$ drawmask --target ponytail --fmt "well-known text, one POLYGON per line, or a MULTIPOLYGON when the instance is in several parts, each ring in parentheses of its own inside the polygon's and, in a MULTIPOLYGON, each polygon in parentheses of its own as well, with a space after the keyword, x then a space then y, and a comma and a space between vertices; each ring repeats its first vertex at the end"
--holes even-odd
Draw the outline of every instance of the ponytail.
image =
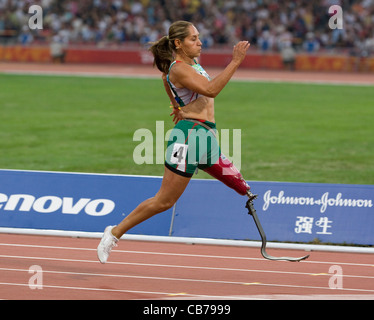
POLYGON ((170 44, 169 37, 167 36, 163 36, 159 41, 152 43, 152 45, 149 49, 152 53, 154 57, 154 59, 153 66, 157 66, 158 69, 163 73, 167 74, 171 64, 173 60, 173 50, 171 45, 170 44))
POLYGON ((169 35, 163 37, 159 40, 157 42, 151 43, 151 47, 148 49, 153 53, 154 59, 153 66, 157 66, 158 69, 163 73, 168 74, 170 66, 174 58, 173 54, 176 50, 174 40, 178 39, 183 42, 185 38, 189 35, 189 27, 193 25, 192 23, 185 21, 177 21, 172 23, 169 29, 169 35))

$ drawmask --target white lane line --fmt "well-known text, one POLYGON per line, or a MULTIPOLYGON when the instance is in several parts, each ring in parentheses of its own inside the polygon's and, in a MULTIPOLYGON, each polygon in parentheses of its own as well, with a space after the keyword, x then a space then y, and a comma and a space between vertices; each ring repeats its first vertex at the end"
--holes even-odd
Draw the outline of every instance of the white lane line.
MULTIPOLYGON (((43 273, 59 274, 74 275, 79 275, 97 277, 102 277, 125 278, 142 279, 155 280, 185 282, 192 282, 211 283, 218 284, 241 285, 249 285, 249 283, 230 281, 217 280, 199 279, 176 278, 166 277, 141 276, 137 275, 113 274, 93 273, 79 272, 59 271, 53 270, 47 270, 43 269, 43 273)), ((4 271, 19 272, 30 272, 26 269, 0 268, 0 270, 4 271)), ((259 284, 257 282, 250 284, 259 284)))
MULTIPOLYGON (((239 285, 262 286, 274 287, 297 288, 316 290, 333 290, 327 286, 325 287, 310 286, 300 285, 282 284, 264 283, 259 282, 247 283, 238 282, 220 281, 203 280, 193 279, 178 279, 174 278, 154 277, 119 275, 104 274, 86 273, 66 272, 58 271, 50 271, 44 270, 42 271, 48 273, 63 274, 78 275, 95 276, 118 277, 140 279, 164 280, 171 281, 190 281, 210 283, 231 284, 239 285)), ((84 290, 104 290, 121 292, 138 293, 148 293, 168 295, 177 295, 178 293, 153 292, 145 291, 139 291, 120 289, 105 289, 73 287, 67 287, 44 285, 43 283, 43 287, 56 287, 70 289, 74 288, 84 290)), ((372 292, 374 293, 373 289, 342 288, 336 288, 333 292, 342 291, 372 292)), ((0 270, 29 272, 25 269, 12 269, 0 268, 0 270)), ((191 295, 203 297, 205 296, 191 293, 186 294, 191 295)), ((11 285, 8 283, 1 283, 0 281, 0 285, 11 285)), ((23 285, 16 283, 11 283, 14 285, 23 285)), ((221 298, 223 296, 216 296, 221 298)))
MULTIPOLYGON (((136 251, 132 250, 120 250, 116 249, 111 252, 114 253, 121 253, 142 254, 157 255, 176 256, 189 257, 208 258, 227 259, 248 260, 268 262, 262 258, 243 257, 231 256, 204 255, 198 254, 171 253, 163 252, 136 251)), ((96 251, 96 248, 85 248, 53 246, 37 245, 20 244, 4 243, 0 243, 0 246, 28 247, 46 249, 54 249, 71 250, 92 251, 96 251)), ((374 267, 374 262, 370 264, 355 263, 345 262, 315 261, 308 260, 301 263, 306 264, 304 263, 316 264, 343 265, 370 267, 374 267)), ((284 261, 280 261, 277 263, 284 263, 284 261)), ((290 263, 286 261, 285 263, 290 263)))
MULTIPOLYGON (((234 296, 225 296, 205 295, 195 294, 183 293, 183 294, 175 292, 165 292, 143 291, 135 290, 115 289, 99 288, 77 287, 65 286, 51 285, 47 285, 43 284, 43 288, 63 289, 72 290, 98 291, 107 292, 130 293, 140 294, 159 295, 167 297, 173 297, 182 295, 186 298, 190 296, 196 297, 204 299, 236 299, 247 300, 247 298, 238 296, 232 297, 234 296)), ((29 287, 29 284, 20 283, 16 283, 0 282, 0 286, 24 286, 29 287)))
MULTIPOLYGON (((189 269, 206 270, 228 271, 235 272, 267 273, 282 274, 287 274, 307 276, 313 276, 316 274, 314 273, 294 272, 290 271, 268 270, 230 268, 217 267, 207 266, 194 266, 180 265, 158 264, 149 263, 129 262, 125 262, 112 261, 105 263, 108 264, 126 265, 143 266, 150 267, 173 268, 189 269)), ((1 258, 24 259, 38 260, 57 261, 71 262, 88 263, 94 263, 98 264, 100 263, 96 260, 68 259, 68 258, 42 257, 26 256, 0 255, 1 258)), ((344 275, 344 277, 361 278, 369 279, 373 279, 374 277, 370 276, 354 275, 344 275)), ((325 276, 331 276, 331 274, 319 274, 325 276)))

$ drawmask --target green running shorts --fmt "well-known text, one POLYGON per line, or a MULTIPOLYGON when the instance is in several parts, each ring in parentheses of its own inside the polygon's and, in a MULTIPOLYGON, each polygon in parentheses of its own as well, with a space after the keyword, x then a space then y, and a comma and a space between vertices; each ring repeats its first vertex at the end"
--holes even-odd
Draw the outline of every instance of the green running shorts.
POLYGON ((185 120, 181 120, 175 126, 170 135, 167 147, 165 165, 169 169, 175 173, 187 177, 192 177, 196 169, 196 168, 203 169, 209 167, 216 163, 221 155, 221 151, 217 139, 215 135, 216 131, 216 124, 208 121, 198 120, 206 125, 204 126, 196 122, 185 120))

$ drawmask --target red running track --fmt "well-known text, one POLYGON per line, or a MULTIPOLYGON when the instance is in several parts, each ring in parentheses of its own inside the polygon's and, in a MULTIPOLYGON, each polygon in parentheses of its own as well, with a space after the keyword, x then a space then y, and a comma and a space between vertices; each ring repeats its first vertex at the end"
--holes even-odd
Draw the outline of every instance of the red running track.
MULTIPOLYGON (((374 254, 323 252, 312 252, 308 260, 297 263, 278 261, 270 261, 263 259, 258 248, 206 245, 199 245, 121 240, 118 247, 114 248, 107 264, 103 265, 98 262, 96 255, 96 248, 100 239, 76 238, 7 234, 0 234, 0 299, 52 299, 56 300, 65 299, 117 299, 128 300, 135 299, 168 300, 191 299, 195 300, 290 299, 374 299, 374 254), (333 290, 329 285, 339 287, 333 290), (42 289, 34 288, 40 285, 42 289)), ((300 256, 306 253, 294 250, 268 249, 269 253, 278 256, 300 256)))

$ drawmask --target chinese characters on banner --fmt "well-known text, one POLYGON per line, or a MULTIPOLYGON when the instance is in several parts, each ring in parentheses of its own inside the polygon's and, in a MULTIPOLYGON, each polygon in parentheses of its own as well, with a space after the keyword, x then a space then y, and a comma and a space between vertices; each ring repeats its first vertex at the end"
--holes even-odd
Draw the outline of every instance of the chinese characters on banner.
POLYGON ((328 230, 333 227, 332 226, 333 221, 329 220, 328 217, 321 217, 316 221, 315 222, 313 217, 303 216, 297 216, 296 225, 295 223, 296 228, 294 229, 295 233, 299 234, 300 233, 304 233, 313 234, 315 229, 319 230, 315 232, 317 234, 332 235, 332 230, 328 230))

